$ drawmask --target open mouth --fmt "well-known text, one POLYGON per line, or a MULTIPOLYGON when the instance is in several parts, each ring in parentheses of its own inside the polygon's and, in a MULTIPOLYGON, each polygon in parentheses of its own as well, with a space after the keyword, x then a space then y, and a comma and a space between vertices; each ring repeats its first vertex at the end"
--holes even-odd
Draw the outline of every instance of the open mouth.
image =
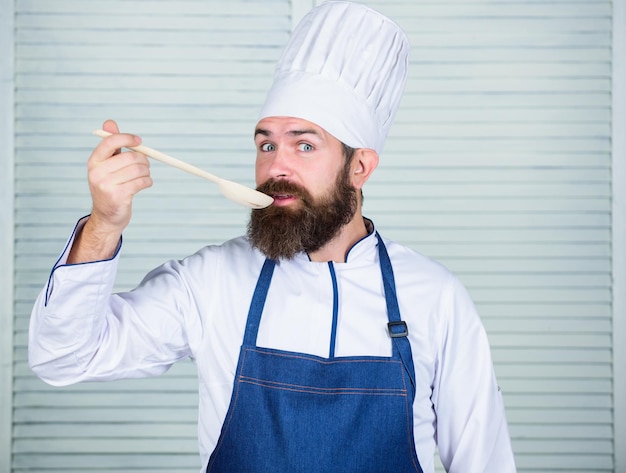
POLYGON ((274 201, 273 206, 282 206, 289 205, 298 201, 305 201, 306 191, 298 185, 282 180, 269 179, 256 189, 272 197, 274 201))
POLYGON ((273 193, 272 196, 274 200, 273 205, 276 206, 282 206, 289 205, 297 201, 298 197, 294 194, 284 193, 273 193))

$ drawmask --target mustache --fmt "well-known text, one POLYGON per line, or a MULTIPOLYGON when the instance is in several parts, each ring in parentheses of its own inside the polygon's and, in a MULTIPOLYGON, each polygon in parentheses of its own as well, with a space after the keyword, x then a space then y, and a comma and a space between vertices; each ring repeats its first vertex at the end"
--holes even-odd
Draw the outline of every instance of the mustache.
POLYGON ((262 184, 257 187, 257 190, 268 195, 284 194, 292 195, 306 202, 310 202, 311 198, 309 193, 306 189, 299 185, 283 179, 279 179, 270 178, 262 184))

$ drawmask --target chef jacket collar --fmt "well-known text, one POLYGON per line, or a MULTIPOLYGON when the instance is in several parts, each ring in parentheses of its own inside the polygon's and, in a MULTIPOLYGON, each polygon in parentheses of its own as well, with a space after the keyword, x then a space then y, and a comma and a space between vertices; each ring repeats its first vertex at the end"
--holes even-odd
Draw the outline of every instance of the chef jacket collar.
MULTIPOLYGON (((377 240, 375 237, 375 227, 373 221, 363 216, 363 218, 368 234, 353 244, 353 246, 349 248, 346 254, 346 258, 344 263, 334 263, 337 264, 344 264, 353 263, 367 257, 369 255, 372 259, 376 259, 377 252, 370 252, 370 249, 377 247, 377 240)), ((293 258, 306 258, 311 263, 319 263, 311 260, 307 252, 302 252, 293 258)))

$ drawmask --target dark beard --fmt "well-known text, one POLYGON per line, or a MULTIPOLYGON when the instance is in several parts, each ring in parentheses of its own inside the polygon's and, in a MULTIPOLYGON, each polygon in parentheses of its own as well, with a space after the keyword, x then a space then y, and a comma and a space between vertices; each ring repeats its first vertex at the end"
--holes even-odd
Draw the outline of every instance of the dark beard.
POLYGON ((270 179, 256 189, 270 195, 278 193, 292 194, 300 199, 295 203, 294 208, 270 206, 264 209, 252 210, 247 233, 251 243, 269 258, 277 261, 281 259, 290 259, 300 252, 304 251, 310 253, 320 249, 337 235, 342 227, 350 222, 356 211, 358 203, 357 190, 351 185, 349 177, 349 165, 345 165, 329 195, 315 201, 308 191, 300 186, 283 180, 270 179))

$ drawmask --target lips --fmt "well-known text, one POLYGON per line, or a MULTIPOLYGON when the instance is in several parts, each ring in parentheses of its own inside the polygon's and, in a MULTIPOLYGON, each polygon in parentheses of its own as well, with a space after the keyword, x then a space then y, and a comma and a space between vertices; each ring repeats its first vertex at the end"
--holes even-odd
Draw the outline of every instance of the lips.
POLYGON ((294 195, 290 194, 273 194, 272 197, 277 200, 289 199, 294 197, 294 195))

